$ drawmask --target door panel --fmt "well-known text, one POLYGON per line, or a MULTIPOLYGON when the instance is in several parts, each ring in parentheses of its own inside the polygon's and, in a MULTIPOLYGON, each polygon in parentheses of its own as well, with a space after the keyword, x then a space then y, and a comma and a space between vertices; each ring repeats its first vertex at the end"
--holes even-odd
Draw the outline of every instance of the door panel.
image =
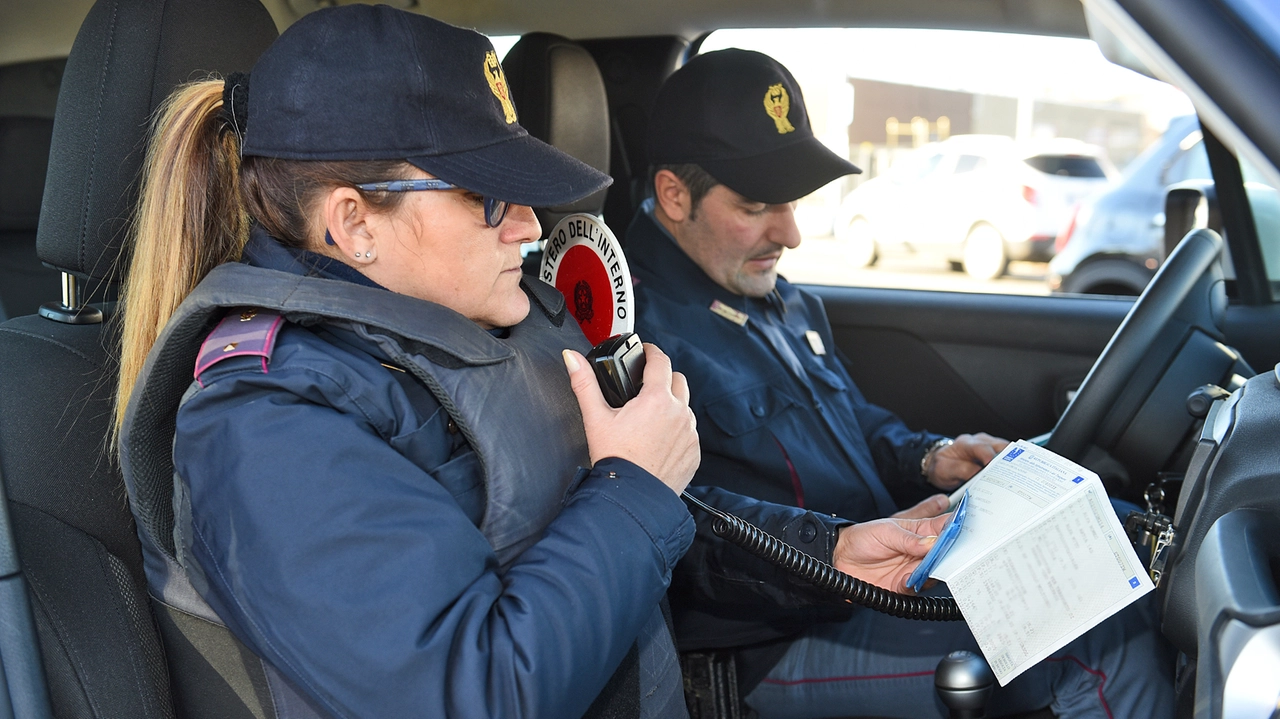
POLYGON ((1232 306, 1228 310, 1225 326, 1225 333, 1229 344, 1239 350, 1253 369, 1258 372, 1265 372, 1275 367, 1280 361, 1280 304, 1273 304, 1249 306, 1232 306))
MULTIPOLYGON (((1040 297, 866 288, 806 286, 824 299, 837 345, 849 359, 851 376, 870 401, 896 411, 910 426, 953 435, 964 432, 984 431, 1010 438, 1031 437, 1050 430, 1065 407, 1068 392, 1079 385, 1131 306, 1133 298, 1040 297)), ((1280 359, 1280 305, 1250 306, 1232 305, 1226 313, 1225 332, 1228 343, 1239 350, 1255 371, 1269 371, 1280 359)))
POLYGON ((1079 385, 1133 302, 1129 299, 1039 297, 809 286, 824 299, 837 346, 849 357, 853 378, 869 400, 896 411, 910 426, 948 434, 983 431, 1011 438, 1035 436, 1051 429, 1065 404, 1067 390, 1079 385))

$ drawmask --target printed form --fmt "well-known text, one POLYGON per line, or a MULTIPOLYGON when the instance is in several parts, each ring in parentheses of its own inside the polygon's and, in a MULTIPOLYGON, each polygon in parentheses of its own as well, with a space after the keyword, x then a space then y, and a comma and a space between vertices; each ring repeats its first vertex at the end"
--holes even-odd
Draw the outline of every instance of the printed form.
POLYGON ((1153 584, 1130 545, 1097 474, 1036 445, 1021 440, 1010 445, 957 494, 968 493, 967 517, 954 544, 930 575, 947 584, 1001 686, 1154 588, 1153 584))

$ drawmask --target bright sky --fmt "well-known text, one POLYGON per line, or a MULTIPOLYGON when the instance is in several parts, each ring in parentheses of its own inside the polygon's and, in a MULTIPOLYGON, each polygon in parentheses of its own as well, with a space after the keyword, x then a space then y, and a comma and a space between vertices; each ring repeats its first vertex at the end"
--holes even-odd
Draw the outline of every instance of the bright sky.
POLYGON ((768 30, 723 30, 713 33, 700 49, 704 52, 732 46, 765 52, 789 67, 798 79, 816 72, 951 90, 1106 106, 1147 111, 1153 127, 1162 128, 1170 117, 1193 112, 1190 103, 1178 89, 1108 62, 1091 40, 963 31, 859 28, 850 29, 768 30))
MULTIPOLYGON (((790 68, 803 84, 839 82, 851 77, 985 94, 1090 104, 1144 111, 1154 129, 1164 129, 1169 118, 1194 111, 1185 95, 1171 86, 1108 62, 1091 40, 966 31, 856 28, 852 29, 722 30, 713 33, 702 46, 703 53, 732 46, 768 53, 790 68)), ((491 38, 500 56, 504 56, 519 37, 505 36, 491 38)))

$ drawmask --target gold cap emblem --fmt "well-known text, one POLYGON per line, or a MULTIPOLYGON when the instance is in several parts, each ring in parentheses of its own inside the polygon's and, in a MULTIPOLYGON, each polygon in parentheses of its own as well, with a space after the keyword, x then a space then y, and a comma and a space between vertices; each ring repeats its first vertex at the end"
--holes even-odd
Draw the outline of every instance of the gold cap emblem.
POLYGON ((780 83, 769 86, 764 99, 764 107, 775 124, 779 134, 784 134, 794 131, 794 127, 787 118, 789 111, 789 96, 784 86, 780 83))
POLYGON ((507 125, 513 123, 517 120, 516 110, 511 100, 508 85, 501 65, 495 51, 487 51, 484 62, 484 73, 493 94, 497 97, 501 104, 507 125))

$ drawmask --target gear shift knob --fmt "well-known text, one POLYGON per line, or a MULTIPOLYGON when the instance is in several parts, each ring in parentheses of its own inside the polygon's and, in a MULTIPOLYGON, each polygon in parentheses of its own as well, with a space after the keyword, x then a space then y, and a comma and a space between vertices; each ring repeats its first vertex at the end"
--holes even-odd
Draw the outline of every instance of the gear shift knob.
POLYGON ((996 680, 985 659, 972 652, 961 650, 950 653, 940 661, 935 672, 935 688, 942 701, 949 709, 951 719, 981 719, 985 716, 986 704, 996 680))

